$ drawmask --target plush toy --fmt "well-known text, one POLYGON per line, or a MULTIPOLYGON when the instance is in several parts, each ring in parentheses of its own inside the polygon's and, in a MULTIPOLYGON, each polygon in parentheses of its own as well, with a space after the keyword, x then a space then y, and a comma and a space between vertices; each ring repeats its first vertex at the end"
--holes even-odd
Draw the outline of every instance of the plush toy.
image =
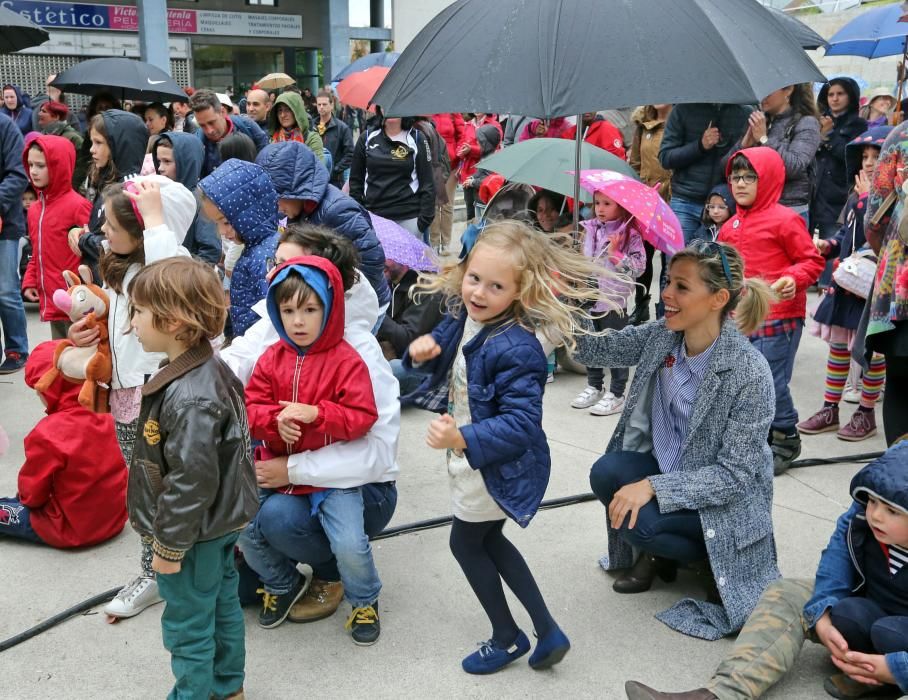
POLYGON ((55 350, 53 367, 44 374, 35 386, 36 391, 43 392, 61 375, 68 381, 75 383, 84 383, 77 400, 87 409, 100 413, 109 413, 109 387, 112 376, 112 363, 107 324, 107 317, 109 310, 109 298, 105 291, 93 283, 90 269, 83 264, 79 269, 81 280, 72 271, 62 271, 68 290, 56 290, 52 297, 54 304, 74 322, 85 319, 87 328, 95 328, 100 332, 98 345, 78 347, 68 340, 59 341, 55 350))

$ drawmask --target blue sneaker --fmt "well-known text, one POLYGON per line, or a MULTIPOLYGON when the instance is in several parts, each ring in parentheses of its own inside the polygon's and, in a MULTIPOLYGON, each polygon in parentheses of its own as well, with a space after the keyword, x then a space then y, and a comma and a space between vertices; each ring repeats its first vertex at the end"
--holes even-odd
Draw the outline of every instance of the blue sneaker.
POLYGON ((541 670, 549 668, 560 662, 568 652, 571 646, 569 640, 559 627, 554 626, 550 632, 539 640, 529 660, 529 666, 535 670, 541 670))
POLYGON ((503 648, 496 646, 493 640, 489 640, 480 644, 480 649, 463 659, 462 666, 467 673, 480 675, 494 673, 527 653, 530 648, 530 642, 523 632, 519 631, 516 640, 509 648, 503 648))

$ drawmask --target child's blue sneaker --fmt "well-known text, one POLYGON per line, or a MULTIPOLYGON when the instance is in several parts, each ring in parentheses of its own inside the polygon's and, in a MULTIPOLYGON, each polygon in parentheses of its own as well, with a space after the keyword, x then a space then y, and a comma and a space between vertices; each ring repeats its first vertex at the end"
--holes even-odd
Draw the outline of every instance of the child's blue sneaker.
POLYGON ((529 666, 537 671, 549 668, 560 662, 568 652, 571 646, 569 640, 559 627, 553 626, 549 633, 537 641, 536 647, 529 659, 529 666))
POLYGON ((480 644, 480 649, 463 659, 462 666, 467 673, 480 675, 494 673, 527 653, 530 648, 530 643, 523 631, 518 631, 517 637, 511 646, 507 648, 502 648, 496 645, 492 639, 480 644))

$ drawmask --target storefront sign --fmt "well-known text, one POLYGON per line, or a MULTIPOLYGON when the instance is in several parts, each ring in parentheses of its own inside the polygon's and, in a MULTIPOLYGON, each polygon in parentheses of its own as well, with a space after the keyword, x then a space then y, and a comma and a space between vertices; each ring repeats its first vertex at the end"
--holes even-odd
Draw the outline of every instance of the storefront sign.
MULTIPOLYGON (((167 8, 168 29, 169 33, 300 39, 302 35, 302 20, 300 15, 173 9, 167 8)), ((38 25, 49 28, 87 29, 137 32, 139 27, 137 7, 33 0, 1 0, 0 6, 16 12, 38 25)))

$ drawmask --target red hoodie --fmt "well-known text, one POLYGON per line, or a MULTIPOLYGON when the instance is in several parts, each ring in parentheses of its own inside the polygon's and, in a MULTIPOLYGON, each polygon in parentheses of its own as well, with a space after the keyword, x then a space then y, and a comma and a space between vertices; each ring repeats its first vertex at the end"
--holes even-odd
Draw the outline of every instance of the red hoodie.
POLYGON ((41 189, 35 188, 38 194, 38 201, 28 210, 28 229, 33 252, 22 281, 22 289, 34 288, 38 290, 41 320, 46 321, 69 321, 68 316, 53 304, 52 297, 55 290, 67 288, 62 276, 64 270, 76 271, 81 260, 79 255, 74 254, 68 244, 68 232, 71 228, 83 226, 89 222, 92 207, 90 202, 73 190, 71 184, 76 156, 74 146, 68 139, 53 135, 40 135, 32 140, 23 153, 23 163, 28 174, 28 153, 32 145, 39 145, 46 158, 49 181, 48 185, 41 189))
POLYGON ((767 320, 806 318, 807 288, 818 280, 826 261, 817 251, 803 219, 791 209, 778 203, 785 181, 785 169, 781 156, 770 147, 757 147, 738 151, 729 158, 725 176, 730 176, 732 163, 738 154, 745 156, 758 176, 756 199, 750 207, 737 206, 737 213, 722 226, 717 240, 734 245, 743 257, 746 277, 760 277, 770 284, 787 275, 795 279, 797 291, 794 298, 772 304, 767 320))
POLYGON ((498 121, 488 114, 480 124, 476 125, 473 120, 465 122, 462 139, 455 150, 455 158, 451 162, 452 168, 460 167, 458 181, 462 184, 475 173, 477 164, 483 157, 476 135, 477 127, 489 124, 494 125, 503 137, 503 131, 498 121), (469 145, 469 152, 462 158, 456 157, 456 151, 464 144, 469 145))
MULTIPOLYGON (((81 384, 69 382, 61 377, 43 395, 47 414, 24 439, 25 461, 18 475, 18 495, 22 503, 30 509, 31 525, 40 538, 49 545, 60 548, 70 548, 97 544, 112 538, 122 530, 127 518, 126 493, 128 472, 116 439, 114 421, 110 414, 97 414, 82 407, 77 401, 81 384)), ((32 388, 51 366, 57 342, 49 341, 38 345, 29 356, 25 369, 25 382, 32 388)))
MULTIPOLYGON (((626 152, 623 141, 623 137, 619 129, 610 122, 604 119, 595 119, 584 134, 584 141, 609 152, 624 160, 626 159, 626 152)), ((576 138, 576 124, 562 133, 562 138, 573 140, 576 138)))
MULTIPOLYGON (((274 284, 268 290, 269 314, 282 340, 270 346, 258 360, 245 390, 248 417, 252 436, 265 442, 261 458, 318 449, 333 442, 356 440, 366 435, 378 418, 373 389, 367 366, 355 349, 343 339, 345 322, 343 282, 337 268, 325 258, 306 256, 289 260, 274 271, 276 279, 286 267, 305 266, 319 269, 327 275, 332 299, 331 306, 323 331, 316 340, 304 353, 288 339, 278 315, 272 312, 274 284), (285 443, 277 431, 277 415, 283 410, 278 401, 289 401, 318 406, 318 418, 311 424, 300 424, 302 437, 293 445, 285 443)), ((298 485, 285 488, 286 493, 310 493, 321 489, 298 485)))
POLYGON ((446 144, 449 158, 449 162, 453 165, 456 160, 456 149, 463 139, 464 133, 465 125, 462 115, 458 113, 441 113, 431 115, 431 118, 439 135, 443 138, 446 144))

